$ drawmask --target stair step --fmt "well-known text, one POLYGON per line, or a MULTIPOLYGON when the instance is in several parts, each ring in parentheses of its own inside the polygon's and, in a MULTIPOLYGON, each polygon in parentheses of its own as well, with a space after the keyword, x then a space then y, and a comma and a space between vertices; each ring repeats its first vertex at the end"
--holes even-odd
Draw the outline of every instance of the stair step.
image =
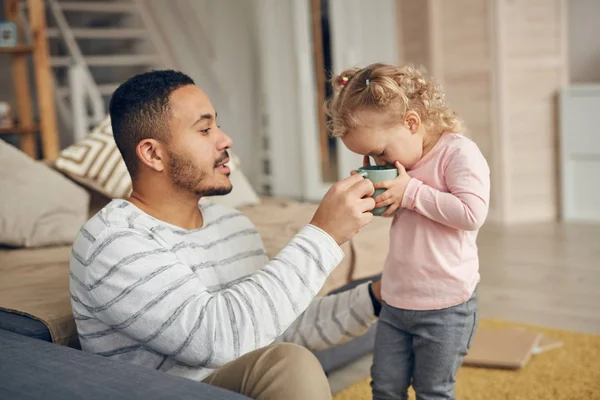
POLYGON ((135 4, 122 2, 124 3, 95 2, 71 1, 58 2, 60 7, 63 11, 89 12, 108 13, 121 13, 132 12, 136 10, 135 4))
MULTIPOLYGON (((112 83, 108 84, 101 84, 97 85, 99 90, 100 94, 104 96, 110 96, 117 89, 120 84, 118 83, 112 83)), ((59 96, 64 97, 68 96, 70 93, 69 87, 67 86, 61 86, 56 89, 59 96)))
MULTIPOLYGON (((89 67, 119 66, 148 65, 160 64, 160 56, 152 54, 150 55, 117 55, 95 56, 86 56, 85 60, 89 67)), ((72 58, 68 56, 56 56, 51 58, 51 65, 54 67, 68 67, 73 63, 72 58)))
MULTIPOLYGON (((146 29, 125 28, 73 28, 72 30, 74 37, 80 39, 124 39, 135 38, 140 39, 145 38, 149 35, 146 29)), ((47 28, 47 38, 60 38, 60 32, 58 28, 47 28)))

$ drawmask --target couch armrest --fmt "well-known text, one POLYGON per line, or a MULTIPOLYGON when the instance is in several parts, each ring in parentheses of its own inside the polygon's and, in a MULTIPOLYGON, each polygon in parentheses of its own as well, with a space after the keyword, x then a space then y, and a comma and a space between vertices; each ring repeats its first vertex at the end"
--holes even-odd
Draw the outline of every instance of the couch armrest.
POLYGON ((73 349, 30 338, 0 329, 0 399, 81 399, 92 400, 121 399, 125 400, 136 399, 152 400, 156 399, 233 400, 247 399, 247 397, 199 382, 171 375, 151 369, 112 360, 73 349))

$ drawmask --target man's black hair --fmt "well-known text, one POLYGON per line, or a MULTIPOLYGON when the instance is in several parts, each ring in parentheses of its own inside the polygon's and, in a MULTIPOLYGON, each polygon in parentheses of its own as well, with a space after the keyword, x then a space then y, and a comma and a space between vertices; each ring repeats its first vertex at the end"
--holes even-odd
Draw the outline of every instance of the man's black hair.
POLYGON ((139 142, 144 139, 152 138, 168 142, 169 136, 169 119, 171 115, 171 110, 169 106, 169 98, 172 92, 181 87, 196 84, 190 77, 180 72, 171 70, 157 70, 134 76, 119 86, 113 94, 110 103, 109 109, 114 139, 133 180, 137 172, 138 162, 136 154, 136 148, 139 142))

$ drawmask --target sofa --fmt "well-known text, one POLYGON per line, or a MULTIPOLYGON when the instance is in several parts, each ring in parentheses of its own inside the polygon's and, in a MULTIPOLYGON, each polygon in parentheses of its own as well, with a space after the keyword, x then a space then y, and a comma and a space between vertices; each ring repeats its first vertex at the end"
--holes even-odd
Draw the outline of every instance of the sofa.
MULTIPOLYGON (((102 395, 117 398, 128 393, 155 399, 162 393, 159 389, 153 390, 158 382, 179 387, 176 397, 185 398, 193 394, 198 398, 240 398, 236 397, 219 397, 220 393, 165 376, 158 378, 161 373, 130 365, 123 365, 81 352, 71 309, 68 278, 71 241, 83 222, 109 202, 112 196, 101 187, 88 184, 54 163, 21 159, 14 148, 0 142, 0 190, 12 196, 0 198, 0 355, 0 398, 40 398, 33 395, 52 391, 52 398, 94 398, 102 395), (91 389, 95 394, 82 395, 91 389), (72 387, 63 382, 72 382, 72 387)), ((239 209, 254 223, 262 238, 269 256, 273 256, 310 220, 318 204, 258 196, 254 193, 244 197, 243 190, 251 190, 239 166, 233 169, 234 193, 216 201, 239 209)), ((343 246, 346 257, 329 277, 319 294, 324 295, 351 287, 380 273, 388 245, 389 218, 377 218, 343 246)), ((372 328, 367 334, 348 343, 316 353, 327 374, 372 350, 374 332, 372 328)))
POLYGON ((84 399, 88 400, 123 399, 135 399, 156 400, 160 399, 197 400, 240 400, 248 397, 202 383, 179 377, 173 376, 151 369, 115 361, 63 346, 0 329, 0 398, 17 400, 60 399, 84 399))

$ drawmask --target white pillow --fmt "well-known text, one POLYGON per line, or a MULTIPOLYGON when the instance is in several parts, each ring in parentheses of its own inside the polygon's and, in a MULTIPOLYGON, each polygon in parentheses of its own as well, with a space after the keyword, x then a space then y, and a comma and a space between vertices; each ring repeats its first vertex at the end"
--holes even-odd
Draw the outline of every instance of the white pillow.
POLYGON ((16 148, 0 140, 0 243, 7 245, 21 247, 30 247, 66 244, 71 244, 81 227, 88 218, 89 195, 85 190, 42 162, 34 160, 16 148))

